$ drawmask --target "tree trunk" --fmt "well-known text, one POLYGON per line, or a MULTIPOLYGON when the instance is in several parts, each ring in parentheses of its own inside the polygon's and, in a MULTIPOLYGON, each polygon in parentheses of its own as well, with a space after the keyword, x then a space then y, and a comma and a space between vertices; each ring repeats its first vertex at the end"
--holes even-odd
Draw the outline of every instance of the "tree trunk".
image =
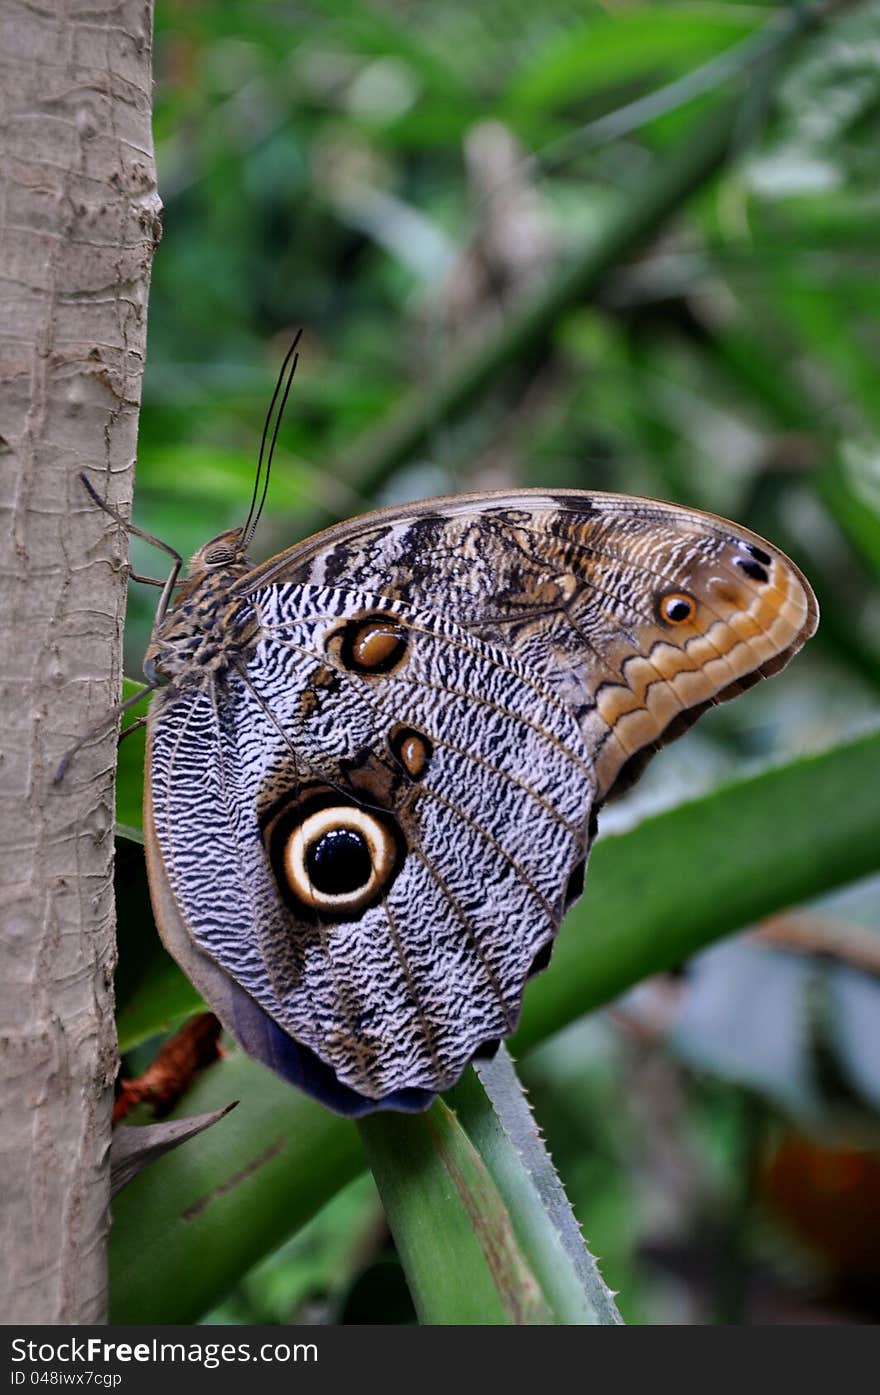
POLYGON ((87 1323, 105 1320, 111 1102, 117 1058, 113 1018, 114 916, 112 892, 114 732, 108 729, 79 754, 59 787, 52 776, 65 749, 97 724, 119 695, 127 552, 126 534, 90 501, 77 476, 81 471, 126 514, 130 508, 151 260, 160 227, 151 134, 152 0, 70 0, 62 5, 0 0, 0 496, 4 517, 0 554, 3 587, 0 768, 0 1243, 0 1311, 6 1323, 87 1323))

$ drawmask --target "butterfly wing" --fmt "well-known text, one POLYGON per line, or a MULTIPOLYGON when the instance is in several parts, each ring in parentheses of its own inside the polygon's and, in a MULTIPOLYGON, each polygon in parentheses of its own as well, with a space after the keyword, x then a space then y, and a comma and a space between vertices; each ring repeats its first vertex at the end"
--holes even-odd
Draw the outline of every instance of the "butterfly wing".
POLYGON ((197 683, 164 691, 150 716, 147 853, 164 942, 230 1028, 256 1054, 342 1112, 361 1113, 376 1105, 419 1108, 456 1080, 475 1053, 515 1029, 525 979, 545 961, 573 887, 580 890, 588 847, 594 772, 579 726, 555 693, 518 661, 446 619, 358 591, 291 583, 258 588, 250 597, 259 640, 247 658, 197 683))
POLYGON ((260 1059, 342 1112, 357 1114, 378 1107, 419 1108, 457 1079, 468 1059, 515 1028, 526 978, 546 963, 561 916, 582 885, 595 808, 665 741, 682 732, 704 710, 781 667, 815 628, 817 612, 811 589, 791 562, 765 541, 714 516, 620 495, 523 493, 461 496, 381 512, 330 530, 255 569, 232 587, 247 609, 239 621, 255 642, 226 666, 164 691, 150 715, 147 851, 157 918, 167 945, 234 1033, 260 1059))
POLYGON ((472 634, 517 656, 557 691, 576 716, 595 762, 599 802, 628 784, 659 747, 683 733, 709 706, 731 698, 783 667, 816 628, 819 608, 808 582, 788 557, 757 535, 715 515, 653 500, 604 493, 524 491, 507 494, 459 495, 381 511, 322 533, 256 569, 251 585, 283 578, 355 586, 452 617, 472 634))

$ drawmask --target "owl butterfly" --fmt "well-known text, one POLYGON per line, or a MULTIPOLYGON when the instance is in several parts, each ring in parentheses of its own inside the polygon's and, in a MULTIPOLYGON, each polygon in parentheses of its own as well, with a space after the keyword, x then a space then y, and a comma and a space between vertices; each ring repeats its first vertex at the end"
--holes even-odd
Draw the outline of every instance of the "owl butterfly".
POLYGON ((331 528, 254 567, 245 553, 260 510, 195 553, 183 583, 167 582, 144 669, 156 692, 149 712, 145 834, 152 903, 164 943, 233 1035, 260 1061, 342 1114, 421 1109, 516 1027, 526 980, 547 965, 561 918, 580 893, 599 806, 628 783, 659 746, 684 732, 710 705, 730 698, 783 667, 817 625, 817 605, 807 581, 785 555, 750 532, 713 515, 647 499, 591 492, 524 490, 451 496, 382 510, 331 528))

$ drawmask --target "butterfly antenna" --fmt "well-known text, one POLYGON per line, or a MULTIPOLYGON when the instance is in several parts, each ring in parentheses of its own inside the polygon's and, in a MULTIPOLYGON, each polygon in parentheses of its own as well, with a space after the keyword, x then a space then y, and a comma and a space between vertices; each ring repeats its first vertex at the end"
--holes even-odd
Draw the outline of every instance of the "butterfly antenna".
POLYGON ((253 492, 249 510, 242 532, 242 545, 247 547, 254 534, 266 500, 272 459, 281 421, 298 361, 297 348, 303 332, 301 328, 296 334, 286 354, 280 369, 263 427, 253 492), (267 440, 280 393, 281 399, 274 425, 266 463, 265 475, 263 477, 263 466, 267 440))

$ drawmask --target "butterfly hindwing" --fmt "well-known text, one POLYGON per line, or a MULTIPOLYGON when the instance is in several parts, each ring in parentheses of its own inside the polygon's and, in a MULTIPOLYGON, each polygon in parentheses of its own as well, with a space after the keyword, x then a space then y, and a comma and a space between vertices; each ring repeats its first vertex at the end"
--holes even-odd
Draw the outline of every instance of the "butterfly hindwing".
POLYGON ((227 1016, 247 1012, 247 999, 360 1098, 387 1101, 404 1091, 436 1092, 452 1084, 476 1050, 514 1030, 528 972, 548 952, 565 908, 567 887, 585 863, 594 780, 581 732, 564 703, 515 659, 445 619, 379 597, 337 588, 285 584, 264 586, 249 596, 259 638, 250 654, 201 687, 164 695, 150 720, 151 800, 157 856, 179 917, 189 928, 196 950, 229 979, 227 1016), (310 845, 330 863, 329 893, 320 856, 309 859, 310 845))

